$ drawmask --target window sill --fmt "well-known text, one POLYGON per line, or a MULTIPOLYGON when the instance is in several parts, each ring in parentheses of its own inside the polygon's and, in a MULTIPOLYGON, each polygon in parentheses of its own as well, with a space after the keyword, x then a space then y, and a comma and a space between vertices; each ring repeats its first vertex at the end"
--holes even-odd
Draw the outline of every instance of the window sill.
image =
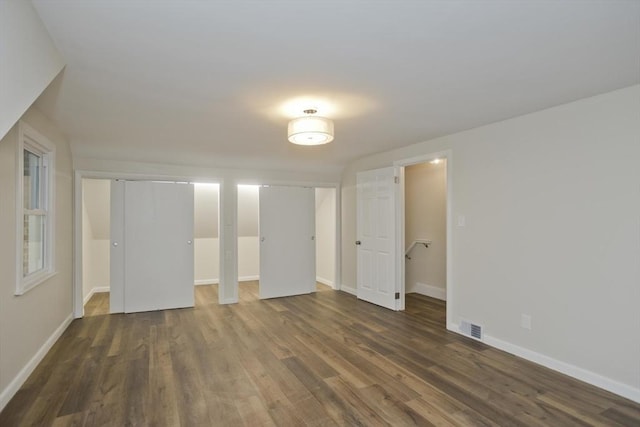
POLYGON ((50 272, 42 272, 34 275, 26 279, 23 279, 22 283, 17 285, 14 295, 19 296, 23 295, 32 289, 36 287, 50 279, 59 273, 56 271, 52 271, 50 272))

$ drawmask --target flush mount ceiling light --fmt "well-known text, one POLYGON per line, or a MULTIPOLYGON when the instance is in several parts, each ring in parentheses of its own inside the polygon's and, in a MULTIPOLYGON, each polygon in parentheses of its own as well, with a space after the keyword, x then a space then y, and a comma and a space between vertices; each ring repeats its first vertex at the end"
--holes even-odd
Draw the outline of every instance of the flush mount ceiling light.
POLYGON ((334 128, 333 121, 324 117, 316 116, 317 110, 313 109, 304 109, 305 116, 296 118, 290 121, 288 125, 288 140, 292 143, 300 145, 319 145, 331 142, 334 138, 334 128))

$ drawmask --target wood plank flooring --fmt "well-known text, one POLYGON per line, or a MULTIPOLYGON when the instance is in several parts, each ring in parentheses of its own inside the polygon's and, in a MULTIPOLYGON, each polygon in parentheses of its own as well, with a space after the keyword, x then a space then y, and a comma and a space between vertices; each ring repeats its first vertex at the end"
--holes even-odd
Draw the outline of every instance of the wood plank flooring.
POLYGON ((74 321, 0 415, 0 426, 332 426, 337 425, 392 426, 640 426, 640 405, 445 330, 445 304, 439 301, 415 294, 407 295, 405 312, 394 312, 360 301, 345 293, 329 290, 308 295, 260 301, 256 298, 257 284, 242 284, 240 304, 221 306, 217 305, 217 286, 197 286, 195 308, 133 314, 105 315, 109 294, 98 294, 87 305, 85 318, 74 321))

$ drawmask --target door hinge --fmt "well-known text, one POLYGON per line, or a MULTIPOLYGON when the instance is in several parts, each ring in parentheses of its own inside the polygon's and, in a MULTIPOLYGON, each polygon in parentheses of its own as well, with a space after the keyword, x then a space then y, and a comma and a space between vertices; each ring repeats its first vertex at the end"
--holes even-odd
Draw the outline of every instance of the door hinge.
POLYGON ((401 293, 397 292, 395 294, 395 299, 398 300, 400 299, 400 294, 401 293))
POLYGON ((394 182, 395 184, 399 184, 399 178, 398 176, 394 176, 394 182))

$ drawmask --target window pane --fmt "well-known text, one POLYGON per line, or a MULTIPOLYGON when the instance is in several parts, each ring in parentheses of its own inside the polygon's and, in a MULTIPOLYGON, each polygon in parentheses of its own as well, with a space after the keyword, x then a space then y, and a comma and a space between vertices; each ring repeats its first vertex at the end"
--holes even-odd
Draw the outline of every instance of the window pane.
POLYGON ((41 177, 40 177, 42 161, 41 157, 27 150, 24 150, 24 209, 41 209, 41 190, 40 185, 41 177))
POLYGON ((44 268, 44 234, 45 216, 39 215, 24 215, 24 231, 23 264, 23 274, 25 277, 44 268))

